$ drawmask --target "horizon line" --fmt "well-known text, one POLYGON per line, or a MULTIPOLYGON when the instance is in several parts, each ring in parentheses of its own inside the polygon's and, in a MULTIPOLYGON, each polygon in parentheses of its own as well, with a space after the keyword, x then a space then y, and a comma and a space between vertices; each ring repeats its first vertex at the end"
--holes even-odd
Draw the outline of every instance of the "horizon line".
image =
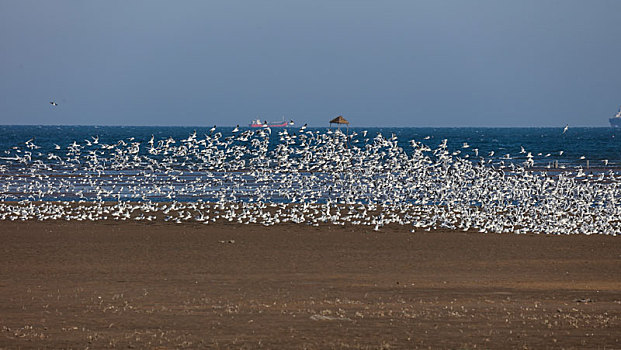
MULTIPOLYGON (((189 128, 210 128, 214 125, 132 125, 110 124, 0 124, 0 127, 13 126, 35 126, 58 127, 74 127, 78 126, 89 127, 166 127, 189 128)), ((361 125, 350 125, 343 128, 446 128, 444 129, 459 128, 465 129, 472 128, 482 129, 499 128, 564 128, 566 125, 552 126, 479 126, 409 126, 397 125, 383 126, 361 125)), ((608 128, 615 129, 615 127, 609 126, 568 125, 571 128, 608 128)), ((219 125, 215 124, 217 128, 234 128, 237 126, 241 128, 256 129, 262 129, 253 127, 241 125, 219 125)), ((322 125, 307 125, 308 128, 338 128, 338 126, 322 125)), ((288 128, 293 129, 301 127, 305 124, 297 125, 283 127, 272 127, 275 129, 283 129, 288 128)))

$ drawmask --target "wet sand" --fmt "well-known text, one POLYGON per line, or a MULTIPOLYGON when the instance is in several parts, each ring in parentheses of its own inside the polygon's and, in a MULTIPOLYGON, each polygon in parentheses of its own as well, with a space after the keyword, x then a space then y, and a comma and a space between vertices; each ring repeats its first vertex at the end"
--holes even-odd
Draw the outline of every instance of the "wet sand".
POLYGON ((547 236, 450 232, 416 232, 401 227, 387 227, 378 232, 362 227, 283 225, 270 227, 241 225, 51 222, 0 222, 0 348, 304 348, 308 349, 523 348, 621 349, 621 239, 607 236, 547 236))

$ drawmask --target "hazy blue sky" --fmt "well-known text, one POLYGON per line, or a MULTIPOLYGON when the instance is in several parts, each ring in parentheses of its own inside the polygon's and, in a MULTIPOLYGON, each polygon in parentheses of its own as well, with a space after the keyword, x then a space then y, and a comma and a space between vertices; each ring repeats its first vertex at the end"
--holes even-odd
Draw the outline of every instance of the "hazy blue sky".
POLYGON ((331 118, 342 113, 355 126, 565 126, 606 126, 621 102, 621 1, 520 0, 516 1, 363 1, 294 1, 46 1, 0 0, 0 124, 186 125, 245 125, 253 118, 279 120, 283 115, 303 124, 322 126, 331 118), (56 108, 49 104, 50 99, 60 103, 56 108))

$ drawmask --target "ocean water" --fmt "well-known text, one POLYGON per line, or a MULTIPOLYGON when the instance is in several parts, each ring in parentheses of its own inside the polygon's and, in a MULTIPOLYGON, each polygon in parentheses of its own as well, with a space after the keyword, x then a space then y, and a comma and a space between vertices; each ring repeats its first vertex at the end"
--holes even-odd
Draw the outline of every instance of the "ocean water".
MULTIPOLYGON (((359 134, 355 137, 363 142, 362 133, 365 129, 368 133, 366 137, 372 139, 379 133, 388 138, 395 135, 406 153, 413 149, 409 146, 410 139, 420 142, 434 149, 446 138, 449 151, 465 154, 477 148, 480 156, 501 160, 509 154, 508 161, 519 162, 525 160, 525 153, 520 153, 522 147, 533 155, 536 166, 545 166, 555 161, 569 167, 586 167, 587 159, 591 167, 598 168, 604 166, 603 160, 608 160, 608 167, 621 167, 621 128, 570 128, 564 135, 561 128, 348 128, 349 132, 359 134), (470 148, 463 148, 464 143, 468 144, 470 148), (494 156, 488 156, 493 150, 494 156)), ((30 140, 39 147, 33 154, 33 159, 44 158, 49 154, 63 154, 71 143, 85 144, 86 140, 92 141, 97 136, 100 144, 114 144, 122 140, 126 142, 140 142, 143 146, 153 136, 155 140, 171 138, 180 141, 195 131, 198 139, 209 134, 210 127, 141 127, 119 126, 0 126, 0 157, 7 157, 13 147, 24 148, 25 142, 30 140), (55 145, 59 145, 61 150, 55 149, 55 145)), ((279 137, 278 132, 282 132, 283 128, 274 128, 270 138, 270 151, 278 145, 279 137)), ((231 136, 233 127, 218 127, 217 131, 224 137, 231 136)), ((329 128, 309 128, 304 131, 325 132, 329 128)), ((299 133, 298 127, 288 127, 289 134, 299 133)), ((242 132, 250 128, 240 128, 242 132)))
MULTIPOLYGON (((334 142, 334 134, 327 128, 311 128, 301 131, 298 127, 274 128, 267 137, 257 136, 257 129, 243 128, 234 135, 232 127, 219 127, 213 134, 208 127, 121 127, 99 126, 0 126, 0 201, 40 200, 47 201, 87 200, 100 201, 200 201, 218 202, 229 201, 296 202, 319 203, 344 199, 331 183, 338 183, 351 191, 352 181, 370 181, 399 173, 386 174, 387 165, 408 163, 391 147, 379 146, 378 140, 390 140, 400 148, 397 152, 411 156, 415 149, 412 140, 428 147, 427 153, 442 167, 435 151, 443 143, 451 157, 511 171, 510 166, 523 166, 529 158, 534 162, 530 165, 535 171, 558 167, 560 172, 570 171, 579 177, 586 173, 618 173, 621 169, 621 130, 609 128, 570 128, 565 134, 561 128, 350 128, 341 130, 349 135, 344 143, 334 142), (348 149, 347 171, 338 170, 332 157, 342 151, 348 149), (303 151, 301 139, 289 137, 302 134, 316 137, 315 149, 303 151), (320 152, 318 164, 313 168, 313 152, 320 152), (242 141, 244 131, 255 131, 254 135, 242 141), (295 169, 289 168, 287 162, 298 161, 295 169), (265 149, 258 152, 260 139, 265 149), (149 150, 151 144, 160 151, 149 150), (308 163, 299 157, 308 157, 308 163)), ((361 189, 360 196, 349 200, 374 201, 392 201, 390 191, 372 191, 372 186, 361 189)), ((403 197, 414 203, 426 198, 424 194, 403 197)), ((436 171, 436 166, 430 163, 429 171, 436 171)))

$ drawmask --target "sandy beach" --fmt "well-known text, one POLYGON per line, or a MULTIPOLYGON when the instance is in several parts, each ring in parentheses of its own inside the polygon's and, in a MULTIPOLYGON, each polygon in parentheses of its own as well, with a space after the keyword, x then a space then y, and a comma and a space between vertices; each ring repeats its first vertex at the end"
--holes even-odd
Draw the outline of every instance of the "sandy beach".
POLYGON ((282 225, 267 227, 256 225, 141 223, 82 222, 4 222, 0 222, 1 249, 0 260, 0 348, 304 348, 308 349, 523 348, 619 349, 621 340, 621 241, 611 236, 558 236, 468 233, 443 231, 412 233, 396 225, 377 232, 361 227, 282 225))

